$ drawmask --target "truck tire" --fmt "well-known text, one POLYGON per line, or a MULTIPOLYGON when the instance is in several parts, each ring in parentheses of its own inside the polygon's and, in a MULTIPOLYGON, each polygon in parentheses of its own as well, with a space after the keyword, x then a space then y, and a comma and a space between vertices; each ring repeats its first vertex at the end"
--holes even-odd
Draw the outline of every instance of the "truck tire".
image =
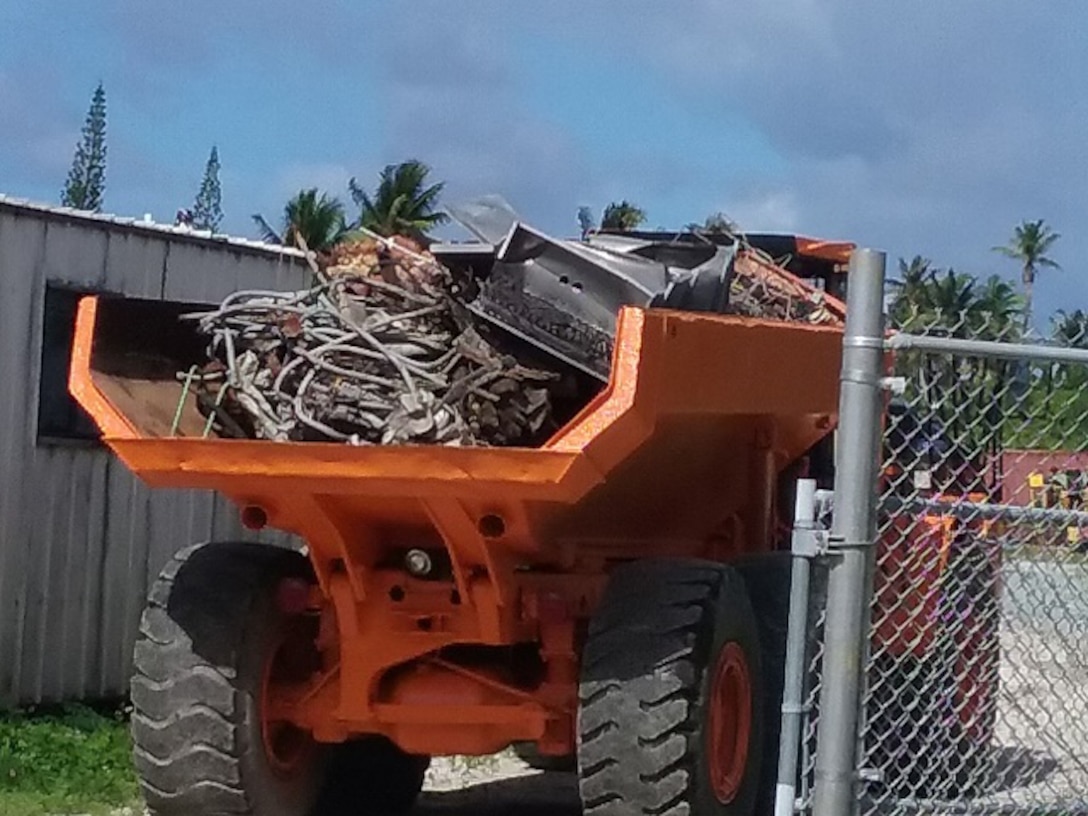
POLYGON ((132 735, 134 759, 145 799, 152 814, 171 816, 229 813, 277 816, 305 816, 310 810, 324 781, 325 751, 302 732, 273 734, 264 727, 260 707, 264 675, 290 626, 275 604, 274 591, 280 578, 306 576, 310 567, 304 557, 290 550, 246 543, 216 543, 185 548, 166 565, 149 594, 134 652, 132 735), (265 747, 278 740, 279 748, 265 747))
POLYGON ((134 653, 135 672, 131 682, 133 753, 143 795, 154 816, 309 816, 320 796, 329 800, 320 813, 355 812, 363 802, 378 802, 407 809, 420 789, 426 758, 410 757, 380 737, 330 747, 314 742, 308 734, 285 723, 265 722, 261 712, 264 683, 275 674, 287 680, 303 679, 313 668, 313 623, 304 616, 288 616, 279 610, 275 596, 282 578, 312 579, 308 559, 293 550, 251 543, 213 543, 184 548, 166 565, 150 592, 134 653), (355 792, 354 809, 344 805, 348 788, 355 792))
POLYGON ((763 682, 758 627, 742 577, 734 568, 711 562, 653 559, 617 567, 591 625, 583 654, 577 725, 577 752, 580 792, 586 816, 646 814, 657 816, 748 816, 754 812, 758 792, 763 734, 763 710, 757 697, 763 682))
MULTIPOLYGON (((786 654, 793 558, 790 552, 773 552, 742 557, 730 563, 743 577, 759 627, 762 665, 762 696, 764 735, 757 813, 772 813, 777 782, 785 676, 786 654)), ((805 663, 807 673, 811 662, 812 645, 815 637, 814 615, 810 615, 808 622, 808 650, 805 663)), ((810 598, 822 589, 821 574, 814 568, 810 578, 810 598)), ((795 784, 799 785, 802 769, 799 761, 795 784)))

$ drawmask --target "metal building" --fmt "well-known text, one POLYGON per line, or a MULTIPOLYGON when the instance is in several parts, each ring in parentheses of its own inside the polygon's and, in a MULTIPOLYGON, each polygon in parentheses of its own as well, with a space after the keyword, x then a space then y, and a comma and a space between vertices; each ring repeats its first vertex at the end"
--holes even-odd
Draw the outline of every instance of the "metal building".
POLYGON ((310 272, 298 251, 255 242, 145 222, 49 207, 0 196, 0 707, 61 699, 112 697, 127 692, 131 648, 148 584, 175 549, 197 540, 244 537, 233 506, 208 492, 152 491, 139 482, 99 442, 93 426, 67 393, 66 382, 75 306, 81 293, 93 293, 213 304, 238 288, 291 289, 306 287, 310 272))

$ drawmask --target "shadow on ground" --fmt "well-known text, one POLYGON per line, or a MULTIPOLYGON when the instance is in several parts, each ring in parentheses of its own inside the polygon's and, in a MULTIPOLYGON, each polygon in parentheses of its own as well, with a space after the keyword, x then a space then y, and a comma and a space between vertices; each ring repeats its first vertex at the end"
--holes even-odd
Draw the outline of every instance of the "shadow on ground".
POLYGON ((1056 759, 1042 752, 1018 747, 1004 747, 997 749, 991 787, 988 792, 993 793, 1040 784, 1044 782, 1060 768, 1056 759))
POLYGON ((1039 806, 1041 813, 1066 813, 1056 807, 1058 791, 1050 790, 1046 783, 1060 768, 1060 764, 1052 757, 1044 753, 1020 747, 994 748, 985 767, 976 770, 972 778, 974 784, 951 796, 924 792, 925 788, 908 783, 912 795, 894 795, 893 788, 882 790, 875 786, 865 798, 864 812, 878 814, 946 813, 975 811, 998 815, 1008 812, 1023 813, 1024 802, 1039 806), (1008 811, 1013 802, 1009 795, 1016 795, 1019 806, 1008 811), (1056 806, 1052 812, 1049 808, 1050 804, 1056 806))
POLYGON ((571 773, 550 772, 479 782, 456 790, 423 792, 411 816, 429 816, 440 814, 452 814, 480 816, 581 816, 576 774, 571 773))

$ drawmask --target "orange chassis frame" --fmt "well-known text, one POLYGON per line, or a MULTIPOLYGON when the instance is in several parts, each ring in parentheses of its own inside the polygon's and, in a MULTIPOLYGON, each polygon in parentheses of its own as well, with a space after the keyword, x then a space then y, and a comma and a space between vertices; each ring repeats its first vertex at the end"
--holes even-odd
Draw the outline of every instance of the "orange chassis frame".
POLYGON ((572 750, 581 636, 605 585, 610 563, 647 556, 700 556, 718 560, 774 548, 776 482, 787 467, 833 429, 837 407, 842 328, 631 308, 620 313, 610 384, 542 448, 371 447, 201 438, 203 421, 194 404, 186 404, 178 433, 172 436, 165 406, 177 405, 183 393, 175 377, 147 380, 125 372, 124 343, 106 336, 124 335, 124 303, 88 297, 80 302, 69 389, 103 430, 105 441, 130 469, 153 487, 216 489, 236 503, 248 528, 272 527, 299 535, 306 543, 316 579, 312 586, 282 586, 285 606, 317 620, 321 667, 306 682, 267 689, 264 717, 308 729, 318 741, 337 742, 363 733, 382 733, 411 753, 486 754, 520 741, 536 742, 541 754, 569 754, 572 750), (408 546, 447 556, 449 573, 443 581, 412 578, 396 555, 408 546))

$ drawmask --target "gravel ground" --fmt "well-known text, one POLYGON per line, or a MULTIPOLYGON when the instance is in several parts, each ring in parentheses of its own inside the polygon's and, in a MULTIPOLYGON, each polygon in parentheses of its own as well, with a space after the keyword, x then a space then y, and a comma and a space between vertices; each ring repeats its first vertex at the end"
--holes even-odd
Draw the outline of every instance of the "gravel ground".
POLYGON ((1001 663, 998 719, 995 742, 1000 746, 998 776, 1004 789, 983 801, 987 804, 1019 808, 1060 806, 1063 813, 1088 812, 1088 568, 1081 562, 1042 562, 1022 561, 1008 564, 1005 571, 1005 602, 1001 624, 1001 663))
POLYGON ((997 722, 984 795, 954 803, 910 802, 886 803, 869 811, 882 814, 1032 814, 1036 816, 1088 814, 1088 567, 1082 561, 1052 562, 1020 560, 1007 562, 1003 573, 1004 587, 1000 629, 1001 662, 997 722))
POLYGON ((470 760, 455 758, 436 759, 428 772, 423 794, 413 814, 453 814, 480 816, 579 816, 581 812, 578 796, 576 779, 574 773, 541 772, 530 768, 511 753, 506 752, 495 756, 470 760))

